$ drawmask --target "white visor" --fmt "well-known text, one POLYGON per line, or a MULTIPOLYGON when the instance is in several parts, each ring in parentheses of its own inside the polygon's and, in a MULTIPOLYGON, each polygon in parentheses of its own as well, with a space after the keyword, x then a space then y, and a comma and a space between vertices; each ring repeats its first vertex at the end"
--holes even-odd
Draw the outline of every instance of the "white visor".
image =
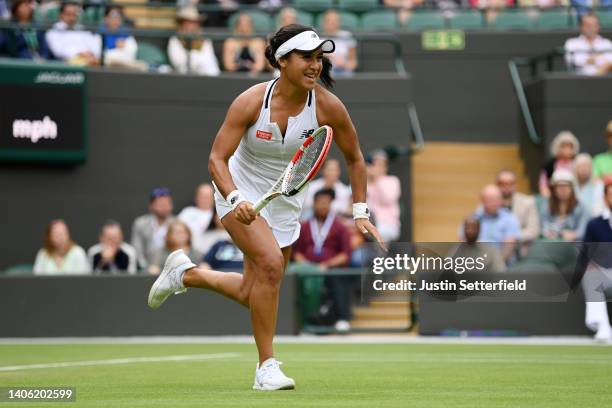
POLYGON ((306 31, 292 37, 280 46, 275 53, 275 59, 278 60, 292 51, 296 50, 303 51, 312 51, 321 48, 324 53, 332 53, 335 49, 335 45, 333 41, 328 39, 322 41, 314 31, 306 31))

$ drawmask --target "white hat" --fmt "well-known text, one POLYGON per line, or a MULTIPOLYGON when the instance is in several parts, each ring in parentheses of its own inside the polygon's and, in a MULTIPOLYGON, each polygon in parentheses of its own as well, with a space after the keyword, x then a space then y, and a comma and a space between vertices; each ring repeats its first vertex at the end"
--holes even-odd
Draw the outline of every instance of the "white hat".
POLYGON ((196 7, 191 6, 187 6, 182 8, 177 12, 176 17, 178 20, 197 21, 201 21, 203 18, 199 13, 196 7))
POLYGON ((335 49, 335 45, 333 41, 328 39, 323 40, 319 38, 316 32, 309 30, 300 33, 294 36, 279 46, 274 55, 275 59, 278 60, 292 51, 296 50, 303 51, 313 51, 319 48, 321 48, 324 53, 332 53, 335 49))
POLYGON ((557 169, 559 170, 555 170, 551 178, 550 184, 553 185, 563 182, 566 182, 572 184, 576 181, 575 180, 574 175, 569 170, 563 169, 557 169))

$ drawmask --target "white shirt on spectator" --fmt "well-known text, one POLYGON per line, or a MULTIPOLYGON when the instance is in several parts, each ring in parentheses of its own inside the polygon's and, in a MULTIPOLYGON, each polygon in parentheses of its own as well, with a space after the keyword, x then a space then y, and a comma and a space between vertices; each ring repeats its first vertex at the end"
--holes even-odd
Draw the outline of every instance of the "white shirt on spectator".
MULTIPOLYGON (((215 76, 219 75, 220 71, 218 62, 212 44, 211 40, 204 40, 200 49, 194 49, 189 51, 189 56, 191 69, 191 73, 203 75, 215 76)), ((168 48, 168 55, 171 63, 174 68, 181 73, 187 73, 188 69, 187 65, 188 61, 188 52, 178 37, 173 37, 169 39, 168 48)))
POLYGON ((348 31, 344 30, 340 30, 335 33, 336 34, 325 37, 334 41, 335 47, 334 52, 329 55, 332 61, 347 61, 349 58, 349 54, 350 50, 355 48, 357 44, 352 33, 348 31))
POLYGON ((53 28, 46 33, 46 40, 52 52, 56 58, 68 61, 83 52, 90 52, 98 59, 101 53, 101 41, 99 36, 84 30, 82 25, 77 24, 70 30, 65 22, 59 21, 53 25, 53 28))
MULTIPOLYGON (((335 198, 331 204, 331 210, 338 214, 342 214, 353 211, 350 207, 352 203, 352 192, 350 187, 340 181, 336 181, 333 188, 335 193, 335 198)), ((300 219, 305 220, 312 216, 314 199, 314 195, 320 190, 325 188, 325 182, 323 178, 318 178, 310 183, 300 219)))
POLYGON ((122 48, 117 47, 112 49, 105 49, 104 54, 105 64, 109 65, 116 64, 128 64, 136 60, 137 48, 137 42, 133 36, 129 36, 123 40, 124 44, 122 48))
POLYGON ((575 68, 577 73, 585 75, 597 75, 600 68, 612 62, 612 41, 601 36, 597 36, 593 42, 589 42, 583 34, 579 36, 567 40, 564 47, 566 53, 565 57, 568 65, 575 68), (588 58, 595 55, 595 61, 589 64, 588 58))
POLYGON ((192 237, 192 248, 205 255, 209 248, 205 238, 206 232, 211 222, 213 215, 213 210, 203 210, 195 206, 191 206, 183 209, 177 217, 186 224, 190 229, 192 237))

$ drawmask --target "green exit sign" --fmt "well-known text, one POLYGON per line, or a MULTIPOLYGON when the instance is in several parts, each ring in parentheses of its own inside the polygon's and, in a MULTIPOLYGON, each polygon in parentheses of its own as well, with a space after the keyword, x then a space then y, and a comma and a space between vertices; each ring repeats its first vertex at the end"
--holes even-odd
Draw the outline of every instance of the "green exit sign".
POLYGON ((459 50, 463 50, 465 47, 465 33, 460 30, 428 30, 422 32, 422 48, 425 50, 436 51, 459 50))

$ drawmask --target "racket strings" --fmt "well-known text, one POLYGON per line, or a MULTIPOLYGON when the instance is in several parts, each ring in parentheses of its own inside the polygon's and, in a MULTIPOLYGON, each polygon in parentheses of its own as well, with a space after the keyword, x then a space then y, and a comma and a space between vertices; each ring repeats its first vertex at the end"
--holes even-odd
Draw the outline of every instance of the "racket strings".
POLYGON ((294 163, 287 176, 286 182, 284 186, 285 191, 289 192, 299 187, 303 182, 315 165, 321 154, 325 148, 327 139, 323 134, 318 137, 315 137, 310 145, 305 148, 300 158, 294 163))

